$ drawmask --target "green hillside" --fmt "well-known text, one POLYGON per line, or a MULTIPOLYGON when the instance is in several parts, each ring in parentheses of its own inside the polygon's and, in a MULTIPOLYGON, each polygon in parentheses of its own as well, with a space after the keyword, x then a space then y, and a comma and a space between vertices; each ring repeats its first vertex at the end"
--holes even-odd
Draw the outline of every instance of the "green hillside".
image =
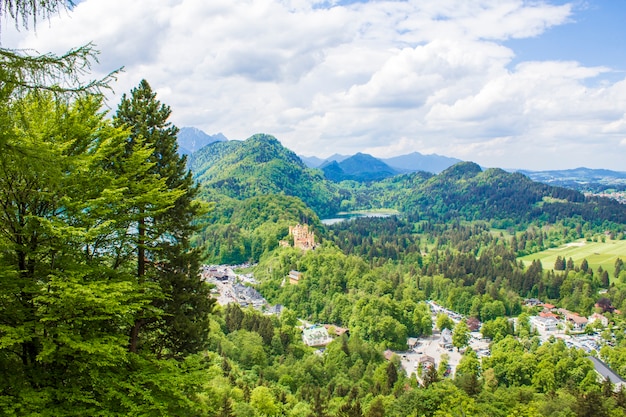
MULTIPOLYGON (((200 196, 205 200, 215 204, 215 211, 205 220, 197 242, 204 244, 205 252, 214 261, 237 261, 258 260, 259 254, 271 248, 253 249, 252 241, 258 242, 259 238, 252 235, 257 228, 271 232, 272 240, 263 240, 269 244, 281 238, 289 221, 317 224, 318 218, 328 218, 341 211, 394 209, 411 221, 426 220, 438 222, 459 221, 486 221, 496 228, 522 230, 534 223, 555 223, 574 218, 587 222, 599 231, 618 228, 611 226, 626 223, 626 206, 610 199, 586 197, 577 191, 536 182, 519 173, 510 173, 500 169, 488 169, 484 171, 473 162, 460 162, 437 175, 421 172, 399 175, 377 181, 364 182, 349 180, 334 183, 324 178, 322 171, 307 168, 297 155, 285 147, 273 136, 257 134, 244 141, 217 142, 209 145, 192 155, 189 161, 194 177, 200 184, 200 196), (285 210, 285 206, 298 207, 297 212, 285 210), (250 205, 257 208, 246 213, 250 205), (293 198, 304 204, 295 204, 293 198)), ((341 166, 335 162, 326 167, 327 175, 334 169, 340 174, 341 166)), ((352 169, 358 168, 367 157, 361 154, 352 169)))
POLYGON ((588 241, 584 239, 580 239, 560 246, 555 248, 550 248, 540 252, 518 258, 528 265, 535 259, 541 262, 543 269, 553 269, 558 256, 565 259, 571 258, 577 266, 585 259, 586 259, 590 267, 596 270, 600 267, 609 272, 610 276, 614 276, 615 262, 618 258, 626 259, 626 240, 613 240, 606 237, 605 241, 588 241))
POLYGON ((216 142, 203 148, 190 159, 190 166, 196 180, 200 183, 203 190, 207 190, 239 200, 261 195, 282 194, 298 197, 321 216, 329 215, 339 210, 339 199, 335 188, 328 182, 324 180, 320 171, 307 168, 296 154, 281 145, 277 139, 269 135, 257 134, 244 141, 216 142))
POLYGON ((322 166, 321 168, 326 178, 335 182, 339 182, 344 180, 365 181, 372 181, 384 179, 398 174, 399 172, 382 161, 367 154, 357 153, 357 154, 340 162, 333 161, 330 163, 322 166))

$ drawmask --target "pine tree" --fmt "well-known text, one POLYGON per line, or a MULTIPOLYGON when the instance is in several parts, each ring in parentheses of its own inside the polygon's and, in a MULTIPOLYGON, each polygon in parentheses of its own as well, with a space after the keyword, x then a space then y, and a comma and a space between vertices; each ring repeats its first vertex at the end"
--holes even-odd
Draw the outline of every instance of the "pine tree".
POLYGON ((554 267, 554 270, 558 271, 562 271, 565 270, 566 264, 566 262, 564 258, 561 258, 561 256, 557 256, 554 267))
POLYGON ((608 288, 610 284, 610 281, 608 271, 607 272, 606 270, 601 273, 600 282, 602 287, 604 288, 608 288))
POLYGON ((587 272, 589 269, 588 261, 585 259, 583 259, 581 263, 580 269, 585 272, 587 272))
POLYGON ((614 265, 614 274, 613 274, 615 278, 618 278, 622 269, 624 268, 624 263, 622 259, 621 258, 617 258, 614 265))
POLYGON ((169 107, 159 101, 146 80, 142 80, 137 88, 132 89, 129 98, 124 93, 114 119, 114 125, 128 128, 129 134, 126 143, 126 152, 130 157, 140 143, 152 149, 149 159, 152 165, 150 172, 164 181, 168 192, 177 194, 177 198, 167 207, 151 214, 146 212, 146 207, 138 206, 136 253, 137 268, 136 273, 138 280, 154 280, 160 288, 163 296, 154 300, 153 306, 162 312, 158 320, 136 321, 131 334, 130 350, 136 351, 140 342, 140 331, 157 331, 164 334, 156 338, 143 337, 143 344, 150 344, 151 349, 159 354, 170 356, 196 352, 203 348, 207 337, 208 315, 212 310, 214 302, 210 297, 209 289, 199 278, 199 252, 190 248, 190 237, 195 229, 191 221, 201 212, 200 205, 194 199, 198 190, 192 179, 191 172, 186 169, 186 158, 179 156, 176 138, 179 129, 167 121, 172 112, 169 107))

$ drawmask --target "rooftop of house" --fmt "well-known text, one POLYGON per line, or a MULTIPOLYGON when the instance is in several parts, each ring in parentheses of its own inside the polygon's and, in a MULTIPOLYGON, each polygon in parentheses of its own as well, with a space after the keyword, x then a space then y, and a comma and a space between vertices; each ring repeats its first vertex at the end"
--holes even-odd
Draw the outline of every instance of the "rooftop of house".
POLYGON ((613 384, 626 384, 626 381, 616 374, 613 370, 609 368, 607 364, 597 358, 592 356, 587 357, 593 362, 595 370, 601 377, 605 379, 609 379, 613 384))

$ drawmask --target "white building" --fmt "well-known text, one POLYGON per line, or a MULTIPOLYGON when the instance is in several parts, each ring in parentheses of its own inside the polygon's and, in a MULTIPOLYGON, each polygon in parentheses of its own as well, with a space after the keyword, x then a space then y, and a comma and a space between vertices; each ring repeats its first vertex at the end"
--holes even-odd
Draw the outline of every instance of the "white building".
POLYGON ((542 334, 555 332, 557 330, 557 326, 559 322, 555 318, 551 317, 532 316, 530 319, 530 325, 532 330, 536 330, 542 334))
POLYGON ((320 347, 328 345, 333 339, 329 335, 327 329, 323 326, 314 326, 307 328, 303 329, 302 336, 303 341, 307 346, 314 347, 320 347))
POLYGON ((608 318, 607 318, 601 314, 595 313, 588 317, 588 324, 590 324, 596 321, 599 321, 602 325, 604 327, 608 326, 609 322, 608 318))

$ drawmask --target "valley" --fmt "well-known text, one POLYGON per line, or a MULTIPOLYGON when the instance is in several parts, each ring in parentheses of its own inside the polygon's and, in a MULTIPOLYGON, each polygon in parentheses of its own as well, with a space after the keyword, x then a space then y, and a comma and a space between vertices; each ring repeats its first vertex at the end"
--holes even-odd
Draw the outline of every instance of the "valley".
MULTIPOLYGON (((341 415, 338 407, 375 406, 373 398, 386 399, 385 415, 403 415, 396 406, 445 386, 491 415, 504 415, 490 407, 492 395, 511 395, 519 389, 533 390, 532 403, 547 411, 549 390, 557 391, 565 407, 575 412, 576 402, 569 402, 565 380, 587 393, 599 380, 595 362, 586 359, 589 354, 602 358, 601 365, 623 373, 626 367, 622 354, 626 328, 621 312, 626 305, 626 282, 621 264, 626 220, 626 207, 615 201, 535 182, 520 174, 459 162, 438 174, 406 173, 380 179, 327 180, 320 172, 306 167, 270 138, 258 135, 229 150, 216 143, 215 155, 223 155, 236 179, 223 182, 221 160, 199 165, 206 157, 200 155, 193 166, 207 199, 215 204, 210 220, 197 237, 208 260, 221 264, 224 260, 254 263, 246 272, 254 274, 254 286, 270 305, 282 305, 281 323, 289 322, 299 338, 298 320, 347 330, 323 348, 315 347, 313 353, 324 366, 339 362, 346 373, 354 363, 337 357, 338 351, 351 352, 350 343, 363 343, 378 352, 378 370, 386 366, 388 379, 379 380, 380 388, 362 388, 352 401, 341 400, 340 375, 330 371, 325 393, 333 398, 323 403, 330 414, 341 415), (307 225, 315 242, 300 250, 289 233, 295 223, 307 225), (534 375, 554 374, 556 362, 570 363, 567 377, 562 375, 550 385, 534 375), (249 194, 235 194, 236 183, 265 184, 265 189, 247 188, 249 194), (554 269, 555 256, 567 257, 563 269, 554 269), (392 389, 401 381, 411 389, 403 394, 392 389), (444 328, 450 344, 439 345, 444 328), (554 312, 538 304, 554 305, 554 312), (554 321, 546 327, 544 315, 554 321), (435 364, 422 369, 419 362, 435 364), (537 304, 527 303, 529 299, 543 300, 537 304), (354 216, 335 216, 339 213, 358 214, 354 216)), ((432 416, 442 403, 429 411, 413 401, 412 407, 432 416)), ((303 399, 307 398, 304 390, 290 386, 303 399)), ((240 315, 229 306, 225 316, 240 315)), ((354 378, 366 378, 367 373, 354 374, 354 378)))
POLYGON ((10 417, 103 416, 188 417, 626 417, 626 172, 599 168, 620 168, 626 133, 622 52, 623 4, 554 1, 479 2, 355 1, 143 2, 120 9, 118 3, 99 1, 2 1, 3 39, 14 45, 0 47, 0 415, 10 417), (209 135, 197 128, 176 126, 175 121, 224 132, 209 135), (332 156, 300 156, 295 148, 304 151, 332 156), (548 169, 532 171, 502 163, 548 169), (176 109, 160 101, 159 94, 172 101, 176 109))

